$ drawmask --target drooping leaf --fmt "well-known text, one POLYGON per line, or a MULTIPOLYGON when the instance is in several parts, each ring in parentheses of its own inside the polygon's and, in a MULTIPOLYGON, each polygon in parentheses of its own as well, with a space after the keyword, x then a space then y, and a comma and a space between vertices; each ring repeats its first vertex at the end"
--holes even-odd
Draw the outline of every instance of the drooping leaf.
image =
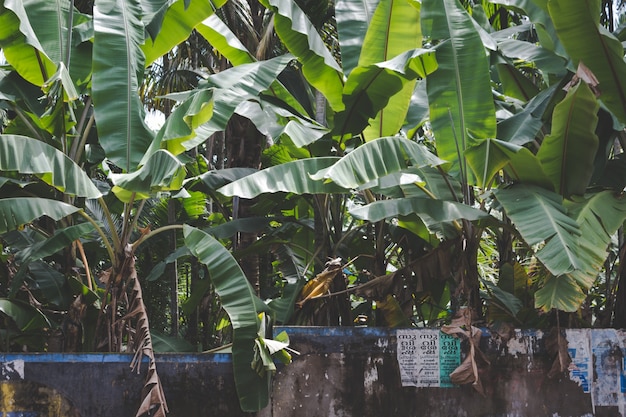
POLYGON ((170 153, 164 150, 159 150, 153 154, 143 166, 134 172, 126 174, 110 174, 109 176, 114 185, 112 190, 122 202, 130 202, 132 194, 137 193, 139 197, 147 198, 147 196, 160 191, 173 191, 181 189, 186 172, 184 165, 170 153))
POLYGON ((143 77, 145 60, 141 47, 144 42, 144 28, 141 21, 141 9, 139 0, 96 0, 94 8, 94 34, 92 91, 95 117, 100 144, 105 151, 108 159, 127 172, 134 170, 152 142, 154 136, 144 122, 145 111, 138 94, 139 85, 143 77))
POLYGON ((45 301, 51 304, 64 309, 68 308, 73 299, 73 295, 69 290, 66 278, 63 274, 55 269, 48 263, 41 261, 30 262, 28 266, 29 273, 34 282, 29 284, 29 289, 36 292, 38 297, 42 297, 42 301, 45 301))
POLYGON ((565 59, 557 55, 552 51, 536 44, 524 41, 511 39, 498 42, 498 48, 506 57, 520 59, 533 64, 540 70, 544 72, 547 77, 548 74, 563 75, 567 72, 566 65, 567 63, 565 59))
POLYGON ((30 330, 39 329, 50 326, 50 323, 44 314, 38 309, 28 304, 18 300, 0 299, 0 312, 7 316, 15 323, 19 330, 25 332, 30 330))
POLYGON ((254 348, 259 326, 254 292, 243 272, 228 250, 208 234, 185 224, 183 231, 186 244, 199 261, 207 267, 209 275, 224 308, 230 317, 233 328, 233 363, 236 387, 242 410, 247 411, 257 411, 267 406, 269 394, 269 380, 260 377, 251 367, 254 356, 254 348))
POLYGON ((561 196, 536 186, 516 185, 505 189, 499 189, 495 191, 496 197, 501 204, 527 244, 531 246, 541 243, 546 243, 536 253, 537 257, 553 275, 560 276, 583 268, 580 259, 581 246, 579 242, 581 235, 580 227, 573 218, 569 217, 561 196))
POLYGON ((537 154, 546 173, 553 183, 557 192, 567 197, 574 194, 579 195, 584 194, 593 173, 595 155, 600 141, 594 132, 598 121, 597 114, 599 106, 593 93, 586 83, 581 82, 568 91, 567 97, 555 107, 553 115, 551 135, 546 136, 537 154))
MULTIPOLYGON (((487 138, 495 138, 496 128, 495 108, 492 101, 488 58, 481 39, 472 22, 472 18, 460 4, 458 0, 426 0, 422 2, 421 16, 423 35, 443 41, 435 47, 439 68, 427 77, 427 87, 432 128, 436 141, 438 156, 451 163, 449 172, 471 175, 466 169, 463 153, 466 149, 487 138)), ((471 177, 466 179, 472 184, 471 177)))
POLYGON ((54 200, 50 200, 41 198, 24 197, 20 198, 6 198, 0 199, 0 233, 6 233, 7 231, 14 230, 23 225, 31 222, 45 215, 55 220, 58 220, 79 211, 80 209, 69 204, 54 200))
POLYGON ((378 131, 369 130, 366 139, 370 140, 385 136, 380 134, 383 130, 390 135, 396 134, 404 122, 415 84, 414 80, 418 77, 422 78, 436 70, 437 66, 434 51, 425 49, 416 49, 401 54, 387 61, 364 66, 360 65, 353 70, 345 85, 343 98, 346 108, 335 116, 335 127, 333 133, 341 137, 358 134, 365 129, 372 119, 377 118, 378 131), (379 124, 382 109, 393 110, 388 123, 383 125, 379 124), (390 106, 392 98, 394 103, 390 106))
POLYGON ((356 67, 362 50, 364 38, 378 4, 381 0, 337 0, 335 6, 335 11, 339 38, 339 42, 342 53, 342 65, 345 75, 349 76, 350 72, 356 67))
POLYGON ((155 331, 151 331, 151 335, 153 346, 154 352, 166 352, 170 353, 183 352, 195 352, 196 350, 195 346, 190 343, 186 340, 180 337, 167 336, 155 331))
POLYGON ((597 0, 587 0, 572 2, 565 0, 550 0, 547 5, 559 38, 575 65, 581 61, 590 68, 599 81, 601 90, 600 98, 603 102, 613 113, 621 123, 626 123, 626 63, 624 59, 624 49, 620 41, 600 25, 600 10, 601 2, 597 0))
POLYGON ((342 110, 344 106, 341 100, 341 92, 343 88, 343 73, 341 68, 326 46, 312 24, 296 2, 289 0, 260 0, 263 5, 274 12, 274 23, 276 32, 289 51, 302 63, 302 71, 307 80, 326 97, 331 107, 336 111, 342 110))
MULTIPOLYGON (((422 38, 421 27, 418 23, 420 16, 419 8, 414 7, 408 1, 386 0, 381 0, 376 9, 366 33, 358 63, 358 67, 365 67, 389 60, 410 50, 422 47, 422 38)), ((377 113, 363 133, 366 140, 397 134, 405 119, 416 81, 412 76, 395 95, 390 96, 389 100, 377 113)), ((434 64, 429 71, 418 75, 422 78, 436 68, 434 64)))
POLYGON ((574 279, 567 275, 556 276, 550 275, 544 282, 543 287, 538 290, 535 294, 535 307, 547 311, 552 309, 556 309, 568 312, 572 312, 577 311, 585 299, 585 294, 574 279))
POLYGON ((293 56, 287 54, 269 60, 240 65, 221 72, 212 76, 205 82, 200 84, 197 90, 188 93, 163 126, 155 142, 146 156, 155 151, 155 146, 165 147, 171 152, 177 155, 202 143, 213 133, 224 130, 239 104, 250 99, 256 99, 263 92, 268 90, 288 64, 293 60, 293 56))
POLYGON ((354 217, 372 222, 377 222, 386 218, 401 216, 406 216, 414 213, 423 218, 426 225, 433 222, 451 222, 456 220, 465 219, 472 221, 483 219, 489 217, 487 213, 464 204, 455 202, 436 199, 413 197, 415 198, 408 198, 385 200, 378 201, 356 208, 349 210, 354 217))
POLYGON ((0 135, 0 171, 16 171, 22 174, 34 174, 48 184, 69 195, 90 198, 99 198, 101 194, 84 171, 61 151, 43 142, 28 137, 15 135, 0 135))
POLYGON ((511 179, 526 184, 530 184, 540 186, 547 189, 552 189, 553 185, 537 157, 527 148, 511 143, 504 142, 496 139, 488 139, 468 149, 465 154, 469 165, 477 179, 477 184, 481 187, 488 187, 491 183, 495 176, 500 170, 504 170, 511 179))
POLYGON ((325 183, 322 179, 312 180, 311 175, 334 164, 340 158, 332 157, 321 157, 295 161, 270 167, 226 185, 216 191, 227 196, 238 196, 242 198, 253 198, 263 193, 290 192, 298 194, 309 194, 340 193, 348 190, 333 184, 325 183))
POLYGON ((594 283, 608 255, 607 249, 615 232, 621 227, 626 217, 626 200, 621 196, 617 195, 610 191, 603 191, 584 198, 575 198, 565 201, 565 205, 569 210, 571 216, 576 219, 582 233, 579 243, 582 249, 579 253, 582 268, 569 274, 583 289, 589 289, 594 283))
POLYGON ((401 137, 384 137, 367 143, 359 147, 341 159, 331 167, 314 175, 312 179, 330 179, 336 184, 346 189, 351 189, 392 173, 402 171, 411 166, 420 167, 441 165, 443 162, 422 145, 401 137))
POLYGON ((216 9, 221 7, 225 4, 227 0, 196 1, 189 3, 185 0, 173 0, 163 16, 160 29, 154 41, 145 43, 142 47, 146 58, 146 66, 154 62, 154 61, 188 38, 192 30, 199 24, 214 13, 216 9))
MULTIPOLYGON (((13 65, 23 78, 36 85, 40 86, 56 71, 56 65, 47 54, 38 37, 26 12, 24 2, 16 0, 6 0, 0 8, 0 46, 7 61, 13 65)), ((37 24, 52 24, 49 18, 37 24)))
POLYGON ((213 14, 197 26, 196 30, 216 49, 231 62, 233 66, 255 62, 256 60, 252 55, 231 30, 217 15, 213 14))

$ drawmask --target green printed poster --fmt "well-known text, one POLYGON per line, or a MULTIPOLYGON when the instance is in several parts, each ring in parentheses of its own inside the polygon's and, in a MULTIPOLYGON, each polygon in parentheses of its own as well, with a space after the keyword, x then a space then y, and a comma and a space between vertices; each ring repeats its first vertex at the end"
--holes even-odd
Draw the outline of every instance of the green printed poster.
POLYGON ((453 387, 454 385, 450 380, 450 374, 461 364, 460 355, 460 340, 457 338, 440 332, 439 341, 439 359, 440 381, 440 387, 453 387))
POLYGON ((397 358, 403 386, 428 387, 453 387, 449 376, 460 364, 460 341, 456 338, 445 334, 436 329, 398 329, 397 334, 397 358))

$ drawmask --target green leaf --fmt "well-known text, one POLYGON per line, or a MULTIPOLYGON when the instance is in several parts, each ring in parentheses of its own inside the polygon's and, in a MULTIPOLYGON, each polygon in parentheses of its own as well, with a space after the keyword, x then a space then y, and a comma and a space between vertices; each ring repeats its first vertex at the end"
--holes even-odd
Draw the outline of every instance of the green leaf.
POLYGON ((168 353, 183 352, 196 352, 196 347, 184 339, 180 337, 167 336, 161 333, 154 331, 150 331, 152 342, 154 352, 164 352, 168 353))
POLYGON ((36 261, 29 264, 28 268, 30 275, 35 283, 29 283, 29 289, 36 292, 36 298, 42 297, 41 300, 52 304, 62 309, 67 309, 73 300, 72 293, 66 283, 66 277, 47 263, 42 261, 36 261))
POLYGON ((14 230, 23 225, 31 222, 45 215, 56 221, 81 210, 71 205, 58 201, 39 198, 23 198, 8 198, 0 199, 0 234, 5 233, 10 230, 14 230))
POLYGON ((584 0, 573 2, 566 0, 549 0, 548 5, 549 11, 560 40, 576 66, 582 61, 593 73, 600 83, 602 93, 600 98, 621 123, 626 123, 626 63, 624 59, 624 49, 620 41, 599 24, 601 2, 597 0, 584 0))
POLYGON ((197 90, 191 91, 167 120, 159 133, 154 145, 165 146, 170 152, 177 154, 194 147, 205 141, 213 133, 224 130, 239 104, 250 99, 257 99, 262 92, 268 90, 288 64, 293 60, 293 56, 287 54, 269 60, 240 65, 221 72, 210 77, 208 81, 199 85, 197 90))
POLYGON ((157 280, 162 277, 165 271, 166 265, 174 262, 178 259, 182 257, 191 255, 190 251, 186 246, 182 246, 172 253, 168 255, 165 259, 156 264, 145 278, 148 282, 157 280))
MULTIPOLYGON (((422 46, 422 38, 421 27, 419 23, 420 13, 419 9, 412 6, 408 1, 386 0, 381 0, 376 9, 366 33, 358 63, 358 67, 366 67, 381 62, 388 61, 399 55, 422 46)), ((407 113, 416 81, 412 77, 397 93, 391 96, 370 123, 363 133, 366 140, 397 134, 403 123, 407 113)), ((419 74, 422 79, 437 66, 433 65, 430 71, 419 74)))
POLYGON ((543 310, 547 312, 552 309, 556 309, 568 312, 573 312, 577 311, 585 299, 585 295, 574 279, 567 275, 557 276, 550 275, 545 281, 543 287, 535 292, 535 307, 543 310))
POLYGON ((164 150, 159 150, 150 156, 146 164, 134 172, 126 174, 108 174, 114 185, 112 190, 120 200, 127 203, 133 198, 132 194, 137 193, 142 197, 146 197, 160 191, 166 191, 179 190, 182 186, 186 173, 184 165, 170 153, 164 150))
MULTIPOLYGON (((496 128, 496 121, 490 82, 489 63, 482 41, 472 22, 472 19, 457 0, 424 0, 422 4, 421 18, 424 35, 443 42, 435 47, 439 68, 427 77, 427 89, 429 101, 431 126, 435 137, 438 156, 452 164, 448 170, 454 174, 471 175, 466 171, 463 152, 468 148, 487 138, 495 138, 496 128)), ((472 183, 471 177, 465 179, 472 183)))
POLYGON ((533 186, 518 185, 505 189, 499 189, 495 191, 496 197, 501 204, 526 243, 531 247, 540 243, 546 243, 536 253, 537 257, 553 275, 558 276, 582 269, 580 258, 581 249, 579 242, 581 235, 580 227, 575 220, 568 216, 561 196, 541 188, 533 186))
POLYGON ((162 21, 160 29, 154 41, 145 43, 142 47, 146 58, 147 65, 152 63, 188 38, 193 29, 226 3, 227 0, 193 1, 187 5, 187 0, 174 0, 172 5, 166 11, 162 21))
POLYGON ((431 223, 451 222, 456 220, 465 219, 472 221, 491 217, 486 212, 476 209, 464 204, 451 201, 447 201, 427 198, 403 198, 401 199, 381 200, 356 208, 350 210, 350 212, 355 218, 375 222, 388 218, 400 216, 407 216, 414 213, 424 220, 427 225, 431 223))
POLYGON ((388 137, 376 139, 361 146, 342 158, 331 167, 312 176, 313 180, 330 179, 336 184, 346 189, 353 189, 376 179, 396 172, 400 172, 412 166, 419 167, 441 165, 443 162, 422 145, 401 137, 388 137))
POLYGON ((601 269, 608 255, 607 249, 616 231, 622 226, 626 216, 626 199, 609 191, 603 191, 584 198, 579 197, 565 202, 565 206, 569 209, 571 217, 575 218, 580 227, 582 235, 579 241, 582 250, 578 254, 583 269, 575 271, 570 274, 583 289, 589 289, 596 280, 601 269))
MULTIPOLYGON (((414 80, 419 77, 424 77, 436 70, 437 64, 433 50, 416 49, 404 53, 388 61, 365 66, 359 66, 352 71, 345 85, 343 98, 346 108, 335 116, 335 123, 334 134, 341 137, 361 133, 374 118, 380 119, 382 110, 388 107, 397 113, 397 117, 387 117, 391 120, 385 129, 392 135, 398 132, 404 122, 415 84, 414 80), (410 91, 407 95, 404 89, 408 86, 410 91), (402 103, 403 110, 397 106, 402 103), (393 102, 390 107, 390 101, 394 96, 393 102)), ((373 139, 383 136, 380 129, 375 134, 371 129, 369 139, 373 139)), ((377 122, 377 126, 384 126, 377 122)))
POLYGON ((524 147, 494 139, 488 139, 466 150, 465 155, 469 165, 473 171, 479 187, 488 187, 500 170, 504 170, 508 174, 512 180, 526 184, 537 185, 547 189, 552 189, 552 183, 546 174, 543 167, 538 159, 531 151, 524 147))
POLYGON ((233 328, 233 363, 236 387, 242 411, 257 411, 268 405, 269 387, 268 381, 256 374, 250 365, 254 357, 254 348, 259 326, 254 292, 243 272, 228 250, 208 234, 192 227, 185 225, 183 231, 185 239, 185 243, 200 262, 206 265, 211 280, 220 298, 222 305, 230 317, 233 328))
POLYGON ((10 318, 22 332, 37 329, 41 329, 45 327, 50 327, 50 323, 44 314, 38 309, 28 304, 18 300, 0 299, 0 312, 10 318))
POLYGON ((326 46, 312 24, 296 2, 289 0, 261 0, 262 5, 274 12, 274 19, 275 31, 289 51, 301 62, 303 74, 308 81, 325 96, 332 108, 336 111, 342 110, 344 106, 341 100, 341 92, 343 88, 343 73, 341 68, 326 46))
POLYGON ((563 58, 557 55, 552 51, 534 43, 512 39, 506 39, 498 43, 498 48, 504 56, 511 58, 519 59, 531 63, 544 73, 546 77, 550 74, 562 76, 567 72, 567 61, 563 58))
POLYGON ((346 76, 357 66, 363 45, 364 38, 369 26, 377 6, 380 0, 337 0, 335 6, 335 12, 341 52, 343 70, 346 76))
POLYGON ((300 194, 317 194, 346 192, 347 190, 334 184, 328 184, 321 180, 311 180, 311 175, 332 165, 340 159, 335 157, 322 157, 299 160, 282 164, 262 170, 226 185, 216 191, 226 196, 237 196, 250 199, 264 193, 289 192, 300 194))
MULTIPOLYGON (((0 46, 6 59, 20 74, 24 78, 33 84, 40 86, 56 71, 56 65, 46 53, 35 31, 26 11, 24 2, 17 0, 5 0, 0 9, 0 46)), ((46 19, 36 23, 46 25, 54 25, 57 19, 46 19)), ((52 2, 38 2, 42 7, 52 2)))
POLYGON ((256 60, 252 55, 231 30, 217 15, 213 14, 196 26, 196 29, 217 51, 231 62, 233 66, 255 62, 256 60))
POLYGON ((568 91, 567 95, 554 109, 551 134, 545 137, 537 155, 543 166, 546 173, 551 180, 557 192, 568 198, 572 194, 580 195, 584 194, 593 173, 595 155, 599 145, 599 140, 595 133, 595 129, 598 121, 597 114, 599 106, 592 91, 585 82, 581 82, 568 91))
POLYGON ((130 172, 136 168, 153 140, 153 134, 144 122, 145 111, 138 94, 139 85, 143 79, 144 65, 144 55, 140 48, 144 41, 144 28, 141 21, 141 8, 138 0, 97 0, 94 7, 94 34, 92 91, 95 117, 100 144, 105 151, 107 158, 125 171, 130 172))
POLYGON ((33 174, 46 183, 54 187, 65 194, 89 198, 99 198, 101 194, 84 171, 74 162, 59 150, 45 143, 28 137, 15 135, 0 135, 0 171, 16 171, 22 174, 33 174), (24 155, 31 155, 26 159, 24 155))

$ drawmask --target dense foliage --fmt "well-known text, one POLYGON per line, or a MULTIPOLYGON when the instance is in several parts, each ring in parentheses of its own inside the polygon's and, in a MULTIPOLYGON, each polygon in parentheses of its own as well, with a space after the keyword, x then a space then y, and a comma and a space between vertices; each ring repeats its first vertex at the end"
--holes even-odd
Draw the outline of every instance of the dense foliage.
POLYGON ((272 354, 288 362, 287 341, 267 338, 271 324, 441 326, 462 310, 474 323, 504 330, 509 326, 625 326, 626 316, 623 223, 626 218, 624 140, 626 117, 626 68, 621 21, 622 2, 550 0, 337 0, 333 2, 274 0, 95 0, 4 0, 0 6, 0 134, 0 337, 5 350, 56 351, 134 351, 136 366, 144 354, 151 357, 145 399, 137 414, 167 412, 153 356, 154 350, 203 351, 231 343, 242 409, 257 410, 267 404, 267 381, 274 367, 272 354), (154 129, 155 113, 164 116, 154 129))

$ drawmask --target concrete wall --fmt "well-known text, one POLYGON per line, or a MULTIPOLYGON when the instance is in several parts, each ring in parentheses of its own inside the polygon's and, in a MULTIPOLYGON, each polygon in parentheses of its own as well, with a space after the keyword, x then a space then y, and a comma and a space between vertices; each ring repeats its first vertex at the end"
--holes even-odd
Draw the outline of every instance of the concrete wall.
MULTIPOLYGON (((539 331, 517 331, 514 337, 506 341, 486 334, 481 341, 481 348, 491 363, 480 368, 484 396, 470 386, 452 386, 447 375, 466 355, 468 345, 447 339, 435 330, 401 330, 370 328, 288 328, 275 329, 288 331, 292 348, 300 352, 289 366, 280 366, 275 378, 270 406, 258 413, 259 417, 314 416, 353 416, 357 417, 426 416, 625 416, 626 380, 624 365, 626 335, 623 331, 605 330, 568 330, 569 352, 573 359, 570 371, 547 377, 553 361, 546 352, 543 333, 539 331)), ((0 417, 61 417, 133 416, 138 407, 146 366, 140 376, 129 371, 130 356, 110 354, 0 354, 0 417)), ((157 365, 172 416, 196 417, 213 415, 238 417, 250 415, 239 411, 233 380, 230 355, 158 355, 157 365)))

